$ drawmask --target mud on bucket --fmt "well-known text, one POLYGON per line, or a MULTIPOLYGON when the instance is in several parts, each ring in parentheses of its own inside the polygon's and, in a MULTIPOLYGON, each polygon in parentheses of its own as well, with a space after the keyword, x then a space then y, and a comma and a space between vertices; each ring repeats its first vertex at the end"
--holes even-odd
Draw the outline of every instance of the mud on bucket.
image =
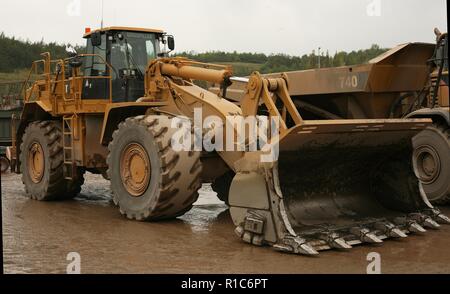
POLYGON ((280 152, 278 162, 269 168, 265 167, 258 170, 242 170, 237 173, 230 190, 231 215, 236 226, 236 234, 246 242, 258 245, 267 244, 283 251, 306 254, 317 254, 317 251, 334 248, 347 249, 354 245, 362 243, 380 243, 388 237, 402 238, 411 232, 424 232, 426 228, 439 228, 438 222, 445 222, 449 220, 430 205, 420 190, 420 185, 412 167, 412 151, 411 138, 427 125, 422 122, 416 121, 354 121, 324 121, 306 122, 302 125, 291 129, 280 141, 280 152))

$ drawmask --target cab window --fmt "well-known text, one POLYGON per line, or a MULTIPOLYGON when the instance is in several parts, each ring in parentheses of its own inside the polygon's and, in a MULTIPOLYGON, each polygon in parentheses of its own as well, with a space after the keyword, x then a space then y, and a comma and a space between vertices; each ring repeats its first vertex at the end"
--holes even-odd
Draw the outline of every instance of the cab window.
POLYGON ((100 58, 97 56, 86 57, 84 75, 87 76, 107 76, 107 69, 106 65, 103 60, 107 61, 106 60, 106 50, 107 46, 106 37, 106 33, 101 36, 102 40, 102 44, 99 46, 93 47, 91 43, 92 42, 88 42, 87 49, 87 54, 96 54, 102 57, 100 58))
POLYGON ((107 67, 105 63, 107 56, 107 45, 106 34, 101 35, 102 43, 100 46, 92 46, 92 43, 88 39, 86 54, 98 54, 95 56, 89 56, 85 57, 84 64, 84 77, 83 84, 82 99, 109 99, 109 80, 105 78, 94 78, 97 77, 104 77, 108 76, 107 67))

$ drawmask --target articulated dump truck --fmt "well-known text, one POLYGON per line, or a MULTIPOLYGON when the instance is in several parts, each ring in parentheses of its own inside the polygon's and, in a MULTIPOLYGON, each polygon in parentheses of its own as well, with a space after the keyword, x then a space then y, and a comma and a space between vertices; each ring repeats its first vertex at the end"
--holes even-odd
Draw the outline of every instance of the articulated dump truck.
POLYGON ((25 105, 17 129, 16 142, 19 167, 27 194, 33 199, 44 201, 74 198, 79 193, 85 171, 101 174, 110 180, 114 202, 125 217, 140 221, 160 221, 178 217, 190 210, 197 199, 202 182, 212 182, 220 197, 229 204, 236 235, 245 242, 259 246, 271 246, 279 251, 316 256, 319 251, 329 249, 348 249, 360 243, 379 243, 388 238, 404 238, 410 233, 424 233, 428 228, 436 229, 450 220, 427 201, 421 182, 413 172, 411 139, 433 123, 429 118, 399 119, 309 119, 302 115, 302 107, 295 104, 288 91, 289 84, 285 74, 267 78, 255 73, 248 79, 234 78, 230 67, 201 63, 181 58, 167 58, 167 49, 174 50, 174 38, 159 30, 113 27, 86 33, 87 54, 73 54, 65 60, 52 60, 49 53, 43 53, 43 59, 34 63, 32 70, 41 69, 42 78, 24 92, 25 105), (245 80, 246 88, 240 105, 223 98, 231 84, 245 80), (216 94, 195 85, 195 80, 221 84, 221 94, 216 94), (265 122, 260 141, 256 142, 250 130, 259 121, 265 122), (217 142, 226 142, 222 149, 217 142), (243 127, 237 121, 247 122, 243 127))

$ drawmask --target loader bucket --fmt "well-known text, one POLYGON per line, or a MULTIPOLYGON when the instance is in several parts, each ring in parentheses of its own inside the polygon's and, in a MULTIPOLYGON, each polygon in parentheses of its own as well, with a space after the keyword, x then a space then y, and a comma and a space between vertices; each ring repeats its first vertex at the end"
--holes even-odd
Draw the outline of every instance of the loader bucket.
MULTIPOLYGON (((439 223, 448 223, 449 219, 431 206, 427 200, 412 167, 412 151, 411 138, 429 125, 430 121, 426 120, 336 120, 332 121, 306 121, 290 130, 287 135, 281 137, 279 144, 280 151, 278 161, 273 164, 246 164, 246 169, 238 170, 231 187, 229 199, 232 218, 237 227, 236 232, 244 241, 258 245, 269 244, 282 251, 312 255, 319 251, 333 248, 348 249, 355 245, 363 243, 380 243, 387 238, 404 238, 409 233, 423 233, 428 228, 435 229, 439 227, 439 223)), ((255 156, 247 156, 248 161, 257 160, 255 156)))

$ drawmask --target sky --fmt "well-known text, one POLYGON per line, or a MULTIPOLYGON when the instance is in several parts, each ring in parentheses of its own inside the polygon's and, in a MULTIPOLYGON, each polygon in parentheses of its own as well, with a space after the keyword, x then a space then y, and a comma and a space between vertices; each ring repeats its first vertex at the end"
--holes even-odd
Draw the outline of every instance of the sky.
MULTIPOLYGON (((104 0, 103 12, 104 26, 121 26, 142 27, 162 29, 175 36, 177 52, 184 51, 204 52, 213 50, 246 52, 279 53, 294 55, 308 54, 321 47, 323 53, 327 50, 332 54, 338 51, 348 51, 368 48, 374 43, 386 48, 408 42, 434 42, 435 38, 433 32, 435 26, 447 32, 446 0, 158 0, 104 0)), ((102 0, 2 0, 0 11, 0 28, 6 35, 34 41, 40 41, 77 44, 84 44, 82 36, 86 27, 97 28, 101 26, 102 0)))

